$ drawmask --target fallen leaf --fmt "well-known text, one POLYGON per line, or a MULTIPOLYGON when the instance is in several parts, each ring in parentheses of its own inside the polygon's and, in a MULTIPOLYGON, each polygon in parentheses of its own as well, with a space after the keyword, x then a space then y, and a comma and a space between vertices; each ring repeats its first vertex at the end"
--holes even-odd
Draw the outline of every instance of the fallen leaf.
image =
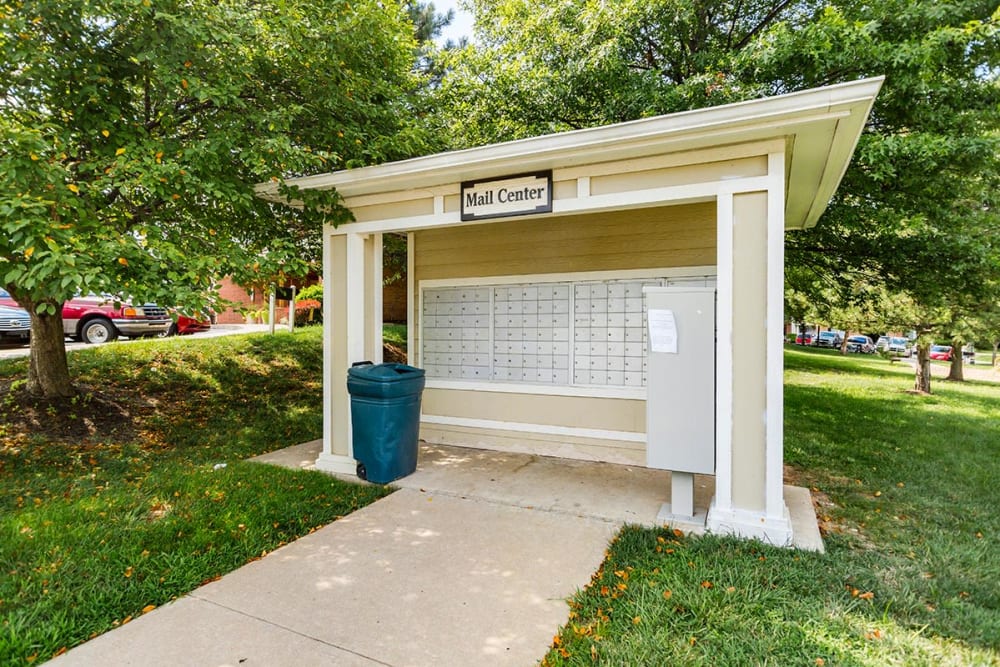
POLYGON ((79 187, 75 184, 71 183, 67 185, 68 189, 75 194, 79 194, 79 187))
POLYGON ((701 587, 707 589, 713 588, 713 584, 709 581, 706 580, 701 583, 701 587))
POLYGON ((142 609, 142 614, 146 614, 152 611, 156 608, 156 605, 151 604, 146 606, 142 609))
POLYGON ((127 567, 124 573, 125 578, 129 578, 132 576, 133 572, 133 568, 134 567, 131 566, 127 567))
POLYGON ((120 156, 126 153, 126 149, 123 147, 116 149, 115 156, 120 156))
POLYGON ((632 619, 633 626, 634 625, 639 625, 641 622, 641 616, 637 616, 632 619))
POLYGON ((665 599, 669 600, 672 596, 672 591, 670 590, 665 590, 662 595, 664 599, 665 599))
POLYGON ((110 132, 106 129, 105 129, 101 131, 101 133, 105 138, 109 137, 110 132))
POLYGON ((822 658, 816 658, 815 661, 815 665, 818 667, 824 667, 826 661, 822 658))
POLYGON ((872 600, 874 597, 874 593, 869 591, 870 592, 861 593, 861 594, 857 596, 861 599, 868 600, 872 600))

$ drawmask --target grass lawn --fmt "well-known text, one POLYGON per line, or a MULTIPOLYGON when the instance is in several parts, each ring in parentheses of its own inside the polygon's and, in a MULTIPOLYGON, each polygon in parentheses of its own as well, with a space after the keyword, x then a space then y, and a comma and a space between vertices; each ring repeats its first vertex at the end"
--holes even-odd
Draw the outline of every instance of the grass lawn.
POLYGON ((26 375, 27 359, 0 361, 0 623, 0 665, 35 663, 128 621, 386 494, 387 488, 345 484, 319 472, 293 471, 242 461, 248 457, 321 436, 321 327, 308 327, 289 334, 139 341, 80 350, 68 356, 72 375, 97 393, 89 399, 27 411, 8 390, 26 375))
POLYGON ((843 357, 836 352, 795 348, 785 351, 785 459, 796 484, 811 487, 819 506, 827 554, 806 553, 720 537, 691 538, 664 530, 629 527, 621 532, 591 583, 572 600, 569 622, 559 632, 543 665, 558 665, 1000 665, 1000 384, 981 382, 951 383, 934 380, 930 396, 912 394, 912 369, 877 358, 843 357))

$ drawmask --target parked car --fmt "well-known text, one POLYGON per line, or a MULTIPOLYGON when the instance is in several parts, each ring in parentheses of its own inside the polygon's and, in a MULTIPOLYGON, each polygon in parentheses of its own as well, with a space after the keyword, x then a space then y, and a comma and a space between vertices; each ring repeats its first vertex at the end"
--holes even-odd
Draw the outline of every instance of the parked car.
POLYGON ((15 339, 19 339, 25 342, 29 341, 30 327, 30 314, 26 311, 20 308, 3 305, 0 305, 0 338, 6 339, 10 338, 15 339))
POLYGON ((972 364, 976 364, 976 354, 974 344, 968 343, 962 350, 963 360, 967 363, 972 364))
POLYGON ((802 345, 812 345, 815 335, 813 332, 799 332, 796 336, 795 340, 795 344, 802 345))
MULTIPOLYGON (((136 306, 126 303, 121 303, 116 307, 114 297, 89 295, 85 297, 77 297, 66 302, 63 307, 62 316, 64 332, 66 336, 91 344, 98 344, 114 340, 120 336, 133 338, 158 335, 168 330, 173 321, 164 308, 151 304, 136 306)), ((0 288, 0 305, 19 307, 9 294, 0 288)))
POLYGON ((879 351, 887 351, 889 354, 907 357, 911 355, 911 347, 908 338, 883 335, 879 337, 875 347, 879 351))
POLYGON ((820 331, 815 343, 818 347, 839 348, 843 342, 843 338, 841 332, 830 330, 828 331, 820 331))
POLYGON ((176 321, 171 323, 167 330, 160 335, 164 337, 179 335, 187 335, 200 332, 207 331, 211 328, 211 322, 206 319, 199 319, 190 317, 183 315, 178 315, 176 321))
POLYGON ((875 352, 875 344, 870 337, 863 335, 848 336, 846 349, 848 352, 870 354, 875 352))
POLYGON ((930 359, 936 360, 951 361, 953 350, 952 346, 940 345, 932 345, 929 354, 930 359))

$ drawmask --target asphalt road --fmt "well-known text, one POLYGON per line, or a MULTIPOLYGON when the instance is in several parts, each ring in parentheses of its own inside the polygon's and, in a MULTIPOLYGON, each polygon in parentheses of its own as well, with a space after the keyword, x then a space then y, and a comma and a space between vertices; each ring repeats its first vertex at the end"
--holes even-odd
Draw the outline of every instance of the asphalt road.
MULTIPOLYGON (((205 338, 248 333, 265 332, 269 330, 269 326, 262 324, 216 324, 208 331, 180 337, 184 339, 205 338)), ((29 356, 29 344, 14 340, 0 337, 0 359, 29 356)), ((67 353, 77 349, 92 347, 88 344, 67 339, 66 344, 67 353)), ((128 345, 132 339, 121 339, 105 345, 128 345)), ((277 330, 284 330, 286 326, 278 325, 277 330)))

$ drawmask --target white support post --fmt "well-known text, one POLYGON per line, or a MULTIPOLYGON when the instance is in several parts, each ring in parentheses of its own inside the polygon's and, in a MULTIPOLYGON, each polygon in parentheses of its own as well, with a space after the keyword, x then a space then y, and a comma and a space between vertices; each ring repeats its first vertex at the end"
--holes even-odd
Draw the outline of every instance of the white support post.
POLYGON ((766 393, 766 415, 765 510, 768 525, 778 526, 787 525, 787 542, 791 543, 791 526, 783 492, 783 332, 784 322, 783 309, 784 287, 784 247, 785 155, 782 151, 769 153, 768 160, 767 247, 766 393))
MULTIPOLYGON (((716 402, 716 486, 712 509, 727 512, 732 511, 732 474, 733 370, 733 213, 733 193, 720 193, 717 202, 717 273, 716 402)), ((713 516, 710 510, 709 519, 713 516)))
POLYGON ((331 227, 324 230, 324 275, 328 280, 324 302, 324 449, 316 463, 317 469, 346 474, 356 474, 356 463, 354 459, 350 415, 350 398, 346 387, 347 371, 354 362, 365 360, 365 238, 360 234, 330 235, 331 227))

